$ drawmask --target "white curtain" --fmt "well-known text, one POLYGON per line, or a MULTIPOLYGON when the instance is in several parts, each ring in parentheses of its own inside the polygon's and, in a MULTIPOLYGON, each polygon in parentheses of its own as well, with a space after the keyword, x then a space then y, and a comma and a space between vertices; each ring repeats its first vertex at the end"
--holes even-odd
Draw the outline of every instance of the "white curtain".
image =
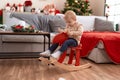
POLYGON ((116 24, 119 23, 120 23, 120 0, 106 0, 106 4, 110 7, 105 7, 105 15, 107 12, 109 16, 108 19, 115 22, 116 24))

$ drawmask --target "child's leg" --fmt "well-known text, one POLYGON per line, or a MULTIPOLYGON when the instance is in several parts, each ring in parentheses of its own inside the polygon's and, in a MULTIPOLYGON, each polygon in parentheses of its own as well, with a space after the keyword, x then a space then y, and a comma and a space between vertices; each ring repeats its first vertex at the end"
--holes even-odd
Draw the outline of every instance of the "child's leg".
POLYGON ((41 53, 40 52, 40 56, 46 57, 50 57, 51 53, 55 51, 54 50, 58 47, 58 44, 52 44, 52 46, 47 50, 41 53))
POLYGON ((69 47, 74 47, 78 45, 76 40, 72 38, 71 38, 67 40, 63 43, 63 44, 59 50, 62 52, 66 51, 69 47))
POLYGON ((66 40, 63 44, 61 48, 56 52, 55 51, 52 55, 51 53, 50 62, 52 63, 57 62, 57 60, 61 54, 68 49, 68 47, 77 46, 77 44, 76 40, 69 38, 71 39, 66 40), (62 52, 62 51, 63 51, 63 52, 62 52))
POLYGON ((77 44, 76 40, 75 40, 71 38, 67 40, 66 40, 58 51, 50 55, 55 58, 59 58, 60 55, 70 47, 75 46, 77 46, 77 44))
POLYGON ((56 50, 59 45, 59 43, 55 43, 54 45, 53 43, 49 49, 51 52, 52 53, 56 50))

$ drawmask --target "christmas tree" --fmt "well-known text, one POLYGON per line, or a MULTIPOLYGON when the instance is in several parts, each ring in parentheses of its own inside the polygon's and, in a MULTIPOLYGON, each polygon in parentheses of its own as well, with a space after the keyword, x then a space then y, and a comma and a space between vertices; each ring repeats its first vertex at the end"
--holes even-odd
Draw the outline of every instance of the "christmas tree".
POLYGON ((72 10, 78 15, 88 15, 92 14, 92 9, 90 7, 90 2, 87 0, 66 0, 65 6, 63 11, 62 12, 64 13, 68 10, 72 10))

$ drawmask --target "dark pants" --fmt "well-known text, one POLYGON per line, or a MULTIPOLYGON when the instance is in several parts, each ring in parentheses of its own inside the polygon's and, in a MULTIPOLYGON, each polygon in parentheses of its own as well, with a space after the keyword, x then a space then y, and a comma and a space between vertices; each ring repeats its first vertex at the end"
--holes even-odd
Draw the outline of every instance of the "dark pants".
MULTIPOLYGON (((70 38, 64 42, 59 50, 59 51, 63 52, 62 53, 68 49, 68 47, 74 47, 78 45, 76 40, 72 38, 70 38)), ((59 43, 55 43, 57 44, 52 44, 52 46, 48 49, 52 52, 50 53, 54 52, 59 45, 59 43)))

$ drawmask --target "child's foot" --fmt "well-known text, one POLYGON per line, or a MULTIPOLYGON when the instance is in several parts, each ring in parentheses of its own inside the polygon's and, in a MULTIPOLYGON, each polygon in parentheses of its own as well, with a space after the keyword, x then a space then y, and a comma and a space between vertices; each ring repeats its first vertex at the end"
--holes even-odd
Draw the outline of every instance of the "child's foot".
POLYGON ((50 55, 52 56, 52 57, 57 59, 58 58, 59 58, 62 52, 58 50, 59 51, 57 51, 50 55))
POLYGON ((45 52, 40 53, 40 56, 45 57, 50 57, 51 54, 49 53, 51 53, 50 50, 46 50, 45 52))

